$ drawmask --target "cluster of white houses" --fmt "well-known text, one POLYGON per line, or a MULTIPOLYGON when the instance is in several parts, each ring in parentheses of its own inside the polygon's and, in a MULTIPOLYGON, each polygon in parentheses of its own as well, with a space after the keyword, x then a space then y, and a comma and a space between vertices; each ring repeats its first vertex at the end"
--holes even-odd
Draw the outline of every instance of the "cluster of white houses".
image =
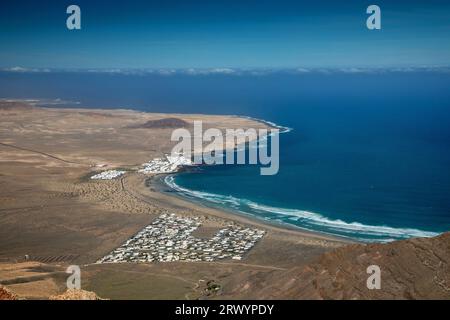
POLYGON ((121 176, 125 173, 125 171, 115 170, 107 170, 109 171, 104 171, 95 175, 91 176, 91 179, 98 180, 111 180, 121 176))
POLYGON ((237 260, 241 260, 243 255, 251 249, 264 235, 265 231, 259 229, 230 224, 225 228, 219 230, 211 239, 201 239, 191 235, 201 224, 198 217, 183 217, 172 214, 163 214, 152 223, 112 252, 98 261, 98 263, 141 262, 158 262, 183 261, 211 261, 229 258, 237 260))
MULTIPOLYGON (((148 162, 143 164, 143 168, 138 170, 139 173, 147 174, 156 173, 171 173, 176 172, 183 166, 187 166, 192 165, 192 160, 182 155, 166 155, 165 158, 156 158, 148 162)), ((91 176, 91 179, 96 180, 111 180, 119 177, 126 173, 125 171, 115 170, 107 170, 91 176)), ((105 165, 97 165, 99 168, 105 165)))
POLYGON ((146 174, 151 173, 169 173, 176 172, 181 166, 192 165, 191 159, 190 159, 181 155, 167 155, 165 159, 161 158, 156 158, 148 162, 143 164, 144 168, 139 170, 138 172, 146 174))

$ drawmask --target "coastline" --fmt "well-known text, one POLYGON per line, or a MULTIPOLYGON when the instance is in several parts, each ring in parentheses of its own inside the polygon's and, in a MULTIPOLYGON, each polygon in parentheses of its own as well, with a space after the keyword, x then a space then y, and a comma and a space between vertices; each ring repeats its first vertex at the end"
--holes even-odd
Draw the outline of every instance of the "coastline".
MULTIPOLYGON (((149 202, 142 194, 148 195, 144 181, 148 176, 132 172, 149 160, 170 152, 172 145, 169 138, 173 128, 153 129, 129 129, 134 125, 144 123, 149 120, 175 116, 188 122, 195 120, 203 120, 207 126, 221 128, 268 128, 269 124, 260 120, 254 120, 244 117, 216 115, 164 114, 121 109, 36 107, 20 101, 9 102, 1 101, 6 107, 2 110, 7 125, 0 132, 3 141, 9 142, 4 146, 8 162, 2 162, 3 170, 6 174, 2 179, 14 189, 18 181, 33 185, 35 189, 30 188, 31 193, 27 198, 28 202, 39 202, 42 196, 36 197, 36 193, 41 192, 62 193, 60 197, 68 203, 76 201, 77 205, 92 206, 119 214, 142 213, 150 213, 149 217, 138 216, 137 227, 114 240, 95 249, 87 248, 80 252, 93 251, 82 262, 90 262, 96 260, 144 227, 154 218, 154 214, 169 210, 174 207, 170 202, 178 202, 181 209, 185 206, 192 212, 199 211, 207 215, 211 213, 225 220, 239 221, 280 231, 284 229, 291 234, 333 242, 342 240, 310 232, 303 232, 287 226, 274 226, 265 221, 237 215, 223 210, 209 208, 184 200, 164 194, 152 193, 150 198, 160 205, 149 202), (85 179, 89 176, 106 170, 128 168, 125 178, 101 181, 85 179), (141 177, 139 183, 133 184, 134 191, 138 196, 131 195, 123 186, 123 182, 133 180, 137 177, 141 177), (53 133, 58 137, 59 145, 50 144, 54 139, 53 133), (46 166, 57 172, 58 176, 50 175, 46 166), (32 158, 23 163, 24 151, 32 158), (31 174, 22 168, 36 167, 31 174), (26 131, 21 128, 24 121, 29 125, 26 131), (42 181, 51 181, 46 185, 42 185, 42 181), (22 147, 15 150, 15 146, 22 147)), ((43 235, 37 234, 30 237, 30 241, 43 235)), ((39 246, 40 250, 47 252, 48 248, 39 246)), ((23 249, 16 254, 27 254, 23 249)), ((13 196, 20 197, 23 192, 19 192, 13 196)), ((103 239, 91 239, 97 243, 103 239)), ((58 212, 49 211, 52 216, 58 212)), ((9 210, 6 202, 4 209, 9 210)), ((277 126, 271 123, 269 128, 277 126)))
POLYGON ((170 189, 172 194, 192 202, 225 211, 235 215, 250 217, 265 223, 296 229, 316 234, 324 235, 335 239, 339 239, 357 243, 386 243, 413 238, 428 238, 440 235, 442 233, 406 228, 397 228, 384 225, 374 225, 364 224, 357 222, 347 222, 340 220, 331 220, 319 214, 312 212, 286 208, 272 207, 235 196, 227 196, 206 191, 197 191, 178 185, 175 181, 175 176, 181 172, 177 172, 168 175, 163 179, 159 183, 170 189), (291 223, 290 220, 295 217, 297 212, 303 219, 300 224, 291 223), (336 229, 336 232, 328 232, 324 227, 329 226, 336 229), (367 238, 371 235, 376 235, 380 238, 367 238))
MULTIPOLYGON (((222 125, 222 129, 227 126, 236 126, 247 129, 248 125, 258 128, 279 129, 281 133, 286 133, 291 131, 291 129, 263 119, 259 119, 247 116, 231 115, 222 115, 182 114, 168 114, 145 112, 137 110, 127 109, 120 109, 82 108, 60 108, 39 106, 34 108, 38 110, 60 113, 65 116, 69 116, 73 114, 91 116, 97 117, 101 115, 107 117, 128 118, 132 117, 134 121, 143 120, 148 117, 166 117, 170 116, 179 117, 185 117, 191 120, 196 119, 205 119, 207 124, 210 119, 214 121, 215 125, 222 125), (222 118, 227 118, 233 121, 226 125, 220 120, 222 118)), ((288 222, 276 221, 260 218, 255 214, 248 212, 241 212, 232 208, 212 205, 219 210, 224 210, 230 214, 250 217, 267 224, 275 224, 287 228, 297 229, 314 234, 320 234, 335 239, 344 239, 351 242, 372 242, 359 239, 351 235, 347 236, 324 231, 306 227, 299 226, 288 222)), ((126 164, 122 162, 117 163, 110 162, 105 165, 102 170, 124 167, 129 168, 137 168, 144 160, 131 159, 132 162, 126 164)), ((236 149, 242 146, 248 148, 248 144, 245 140, 242 144, 238 140, 236 145, 230 146, 225 146, 225 149, 236 149)), ((165 153, 169 151, 167 141, 164 141, 165 149, 158 146, 153 150, 160 153, 165 153)), ((186 197, 180 194, 181 197, 188 201, 196 203, 200 205, 206 205, 200 200, 198 201, 188 196, 186 197)), ((7 103, 21 103, 18 99, 7 103)), ((383 226, 373 226, 377 228, 386 228, 383 226)), ((371 226, 361 225, 363 227, 373 227, 371 226)), ((259 135, 256 139, 261 139, 259 135)), ((89 171, 96 170, 97 169, 94 168, 89 171)), ((388 241, 378 241, 382 243, 388 241)), ((21 102, 27 103, 27 100, 21 102)), ((120 152, 120 146, 117 151, 120 152)), ((128 156, 127 162, 130 162, 128 156)), ((265 135, 262 139, 266 138, 265 135)))
MULTIPOLYGON (((272 228, 295 232, 300 236, 336 242, 349 243, 363 243, 350 237, 343 237, 336 235, 323 232, 305 229, 291 224, 278 221, 270 221, 257 216, 240 212, 231 208, 209 205, 202 201, 185 196, 168 186, 164 179, 169 176, 175 175, 184 171, 189 170, 189 165, 185 166, 181 165, 177 172, 169 173, 162 173, 154 174, 144 180, 145 186, 153 189, 161 195, 168 196, 173 199, 175 198, 184 202, 192 205, 197 209, 213 210, 219 212, 218 216, 232 220, 238 220, 255 227, 272 228), (170 188, 170 192, 166 191, 170 188)), ((279 129, 279 134, 291 132, 293 129, 288 127, 282 126, 267 120, 247 116, 233 115, 229 116, 253 121, 268 127, 268 129, 279 129)), ((235 150, 241 146, 248 147, 248 142, 238 143, 231 149, 235 150)), ((165 205, 170 207, 170 201, 166 201, 165 205)), ((262 139, 258 135, 257 140, 262 139)), ((226 145, 225 150, 230 149, 226 145)), ((264 135, 263 139, 268 138, 264 135)), ((269 136, 273 134, 269 132, 269 136)))
POLYGON ((157 174, 146 179, 145 180, 145 186, 164 196, 177 199, 190 204, 198 209, 211 210, 221 212, 220 216, 232 220, 237 219, 251 225, 264 228, 273 228, 277 230, 285 230, 290 232, 294 232, 301 236, 324 240, 341 242, 344 243, 362 243, 354 239, 336 236, 337 235, 328 234, 305 229, 290 224, 277 221, 271 221, 260 218, 254 215, 246 214, 230 208, 211 205, 200 200, 190 198, 183 195, 173 189, 164 182, 164 179, 168 176, 176 175, 178 173, 172 173, 170 174, 157 174))
POLYGON ((287 133, 293 130, 293 128, 288 127, 279 125, 273 122, 266 120, 249 116, 242 116, 236 115, 234 116, 254 121, 259 122, 267 126, 272 128, 279 129, 280 131, 280 133, 287 133))
MULTIPOLYGON (((231 222, 249 227, 261 229, 267 231, 261 243, 257 244, 245 258, 247 260, 251 257, 257 261, 267 252, 267 244, 273 251, 273 247, 278 247, 277 252, 278 251, 297 255, 302 253, 301 249, 294 254, 290 248, 282 248, 277 246, 279 242, 284 243, 296 243, 296 246, 307 246, 323 252, 347 245, 359 243, 350 239, 346 239, 307 230, 303 230, 292 226, 277 224, 262 220, 256 217, 238 214, 230 210, 212 207, 186 198, 164 189, 169 188, 162 182, 157 182, 164 174, 158 174, 146 177, 138 174, 129 174, 121 179, 122 188, 134 197, 143 201, 150 203, 165 212, 188 217, 195 216, 206 217, 207 221, 214 224, 224 226, 231 222)), ((296 261, 300 265, 309 260, 311 258, 307 255, 296 261)), ((286 262, 278 261, 279 265, 283 266, 286 262)))
MULTIPOLYGON (((60 109, 5 105, 0 111, 3 124, 0 128, 0 183, 9 188, 2 188, 0 195, 2 206, 0 214, 0 280, 5 280, 9 288, 21 297, 45 299, 61 292, 66 280, 56 276, 72 265, 79 265, 83 273, 83 289, 95 292, 101 297, 113 299, 192 299, 229 297, 258 298, 263 289, 277 283, 275 279, 287 279, 278 284, 282 286, 305 271, 309 272, 314 264, 334 255, 339 257, 331 265, 341 266, 340 253, 345 252, 351 256, 347 261, 355 261, 352 255, 358 253, 357 261, 362 257, 363 267, 367 259, 366 250, 378 249, 388 250, 389 244, 360 244, 354 241, 274 223, 220 208, 214 208, 184 198, 174 192, 167 192, 167 187, 159 181, 163 175, 146 175, 136 172, 142 163, 170 152, 172 146, 168 142, 172 128, 129 129, 150 120, 161 119, 170 115, 110 109, 60 109), (264 235, 249 251, 243 252, 240 260, 148 262, 94 263, 125 243, 165 214, 171 214, 186 219, 196 219, 202 223, 192 234, 197 239, 210 239, 221 230, 230 226, 264 230, 264 235), (105 170, 127 168, 125 174, 110 180, 95 180, 87 178, 105 170), (205 296, 205 284, 211 280, 219 282, 223 290, 216 296, 205 296), (46 280, 37 281, 37 275, 46 280)), ((180 119, 187 121, 202 119, 209 125, 236 128, 267 127, 261 123, 233 116, 203 116, 179 115, 180 119)), ((362 284, 366 283, 365 266, 361 271, 362 284)), ((307 298, 316 297, 310 289, 307 298)), ((279 290, 272 298, 283 296, 279 290)), ((313 283, 302 280, 300 284, 313 283)), ((406 242, 397 241, 396 246, 406 242)))

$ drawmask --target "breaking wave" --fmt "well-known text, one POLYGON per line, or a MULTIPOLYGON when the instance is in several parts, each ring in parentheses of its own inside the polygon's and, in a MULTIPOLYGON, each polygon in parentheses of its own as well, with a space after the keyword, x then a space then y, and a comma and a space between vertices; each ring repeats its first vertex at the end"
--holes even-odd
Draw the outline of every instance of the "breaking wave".
POLYGON ((82 102, 76 101, 64 100, 59 98, 53 99, 45 99, 29 98, 25 99, 7 98, 1 98, 0 101, 9 102, 22 102, 27 103, 33 106, 42 107, 50 107, 67 106, 80 105, 81 103, 82 102))
POLYGON ((285 133, 289 132, 293 130, 293 128, 288 127, 279 125, 273 122, 266 120, 248 116, 240 116, 240 115, 236 117, 238 117, 247 119, 262 123, 275 128, 278 129, 280 133, 285 133))
POLYGON ((414 237, 430 237, 438 235, 438 233, 411 228, 398 228, 381 225, 368 225, 357 222, 348 222, 338 219, 330 219, 318 213, 303 210, 286 208, 275 207, 264 205, 245 199, 205 192, 192 190, 182 187, 175 183, 175 175, 170 175, 165 177, 164 181, 167 186, 184 196, 192 199, 203 200, 216 205, 232 209, 241 213, 266 220, 293 225, 306 230, 320 232, 359 240, 369 242, 386 242, 414 237))

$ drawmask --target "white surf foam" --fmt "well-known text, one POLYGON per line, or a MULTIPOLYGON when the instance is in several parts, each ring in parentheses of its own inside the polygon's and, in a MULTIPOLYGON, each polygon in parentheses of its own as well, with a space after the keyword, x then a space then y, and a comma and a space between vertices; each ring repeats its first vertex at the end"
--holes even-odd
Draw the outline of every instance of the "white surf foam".
POLYGON ((262 211, 270 213, 275 213, 287 216, 290 216, 290 220, 309 222, 316 225, 329 228, 337 231, 351 234, 354 233, 362 233, 373 236, 394 237, 400 238, 415 237, 429 237, 436 236, 438 233, 409 228, 397 228, 386 226, 368 225, 357 222, 347 222, 338 219, 334 220, 323 216, 317 213, 295 209, 291 209, 267 206, 259 204, 249 201, 248 206, 258 211, 262 211))
POLYGON ((266 120, 248 116, 236 116, 239 117, 244 118, 255 121, 260 122, 275 128, 280 130, 280 133, 285 133, 289 132, 293 130, 293 128, 288 127, 279 125, 273 122, 266 120))
POLYGON ((438 235, 438 233, 411 228, 398 228, 382 225, 368 225, 357 222, 348 222, 338 219, 330 219, 318 213, 303 210, 275 207, 259 204, 246 199, 241 199, 231 196, 227 196, 211 193, 191 190, 180 186, 174 182, 174 176, 167 176, 164 180, 169 187, 185 195, 217 204, 228 206, 240 212, 260 218, 257 213, 266 214, 278 215, 278 217, 272 219, 278 220, 282 217, 284 221, 289 220, 297 222, 297 225, 305 229, 354 238, 365 241, 375 241, 386 242, 413 237, 430 237, 438 235))

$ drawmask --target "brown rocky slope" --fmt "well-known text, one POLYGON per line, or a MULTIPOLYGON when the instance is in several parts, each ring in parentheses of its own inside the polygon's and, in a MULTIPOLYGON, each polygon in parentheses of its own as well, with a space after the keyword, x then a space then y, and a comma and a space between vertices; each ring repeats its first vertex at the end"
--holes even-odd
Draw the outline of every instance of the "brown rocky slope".
POLYGON ((51 296, 50 295, 49 300, 104 300, 99 297, 93 292, 88 291, 84 290, 68 289, 67 291, 62 294, 58 295, 51 296))
POLYGON ((231 294, 239 292, 241 296, 246 295, 251 298, 266 299, 413 299, 450 299, 450 232, 433 238, 417 238, 384 244, 358 244, 346 246, 321 255, 317 260, 305 266, 291 269, 287 271, 274 273, 269 277, 263 280, 250 279, 239 284, 232 290, 231 294), (380 267, 381 273, 381 289, 375 289, 369 290, 366 283, 369 275, 366 268, 371 265, 376 265, 380 267))
POLYGON ((0 285, 0 300, 16 300, 18 299, 17 295, 12 292, 8 289, 0 285))

